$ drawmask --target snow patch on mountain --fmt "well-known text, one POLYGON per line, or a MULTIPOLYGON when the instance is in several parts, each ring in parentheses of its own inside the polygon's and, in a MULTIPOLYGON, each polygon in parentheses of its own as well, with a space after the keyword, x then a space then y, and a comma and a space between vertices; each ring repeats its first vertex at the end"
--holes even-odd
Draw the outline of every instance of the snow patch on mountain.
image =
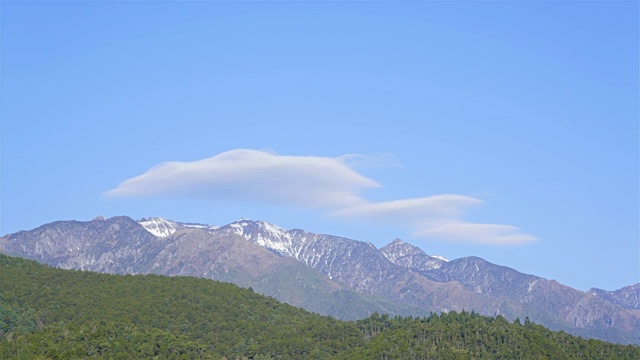
POLYGON ((244 233, 243 226, 237 223, 232 223, 228 225, 228 226, 232 228, 234 233, 238 234, 239 235, 244 236, 244 233))
POLYGON ((295 258, 295 252, 293 248, 292 238, 287 231, 273 224, 263 221, 254 221, 242 218, 235 222, 221 228, 222 231, 232 232, 243 237, 247 240, 270 250, 282 256, 295 258))
POLYGON ((431 254, 433 255, 430 255, 430 257, 434 258, 447 262, 451 261, 450 260, 440 255, 435 254, 431 254))
POLYGON ((175 233, 177 227, 178 227, 176 223, 159 217, 154 217, 150 218, 144 218, 138 221, 139 224, 144 227, 147 231, 155 236, 160 237, 167 237, 175 233))
POLYGON ((538 283, 541 279, 537 279, 532 281, 528 284, 528 288, 527 293, 530 293, 538 283))
POLYGON ((219 226, 203 224, 189 223, 177 223, 181 226, 189 228, 193 228, 207 230, 215 230, 219 228, 219 226))
POLYGON ((186 223, 169 220, 159 217, 152 217, 148 218, 143 218, 137 222, 144 227, 147 231, 155 236, 163 238, 172 235, 178 230, 186 228, 199 229, 211 232, 221 227, 218 226, 196 223, 186 223))

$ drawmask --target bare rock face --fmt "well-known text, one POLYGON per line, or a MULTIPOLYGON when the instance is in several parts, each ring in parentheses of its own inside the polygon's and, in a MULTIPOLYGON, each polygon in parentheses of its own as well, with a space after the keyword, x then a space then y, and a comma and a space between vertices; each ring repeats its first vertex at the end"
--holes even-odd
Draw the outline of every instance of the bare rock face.
POLYGON ((582 292, 550 280, 527 274, 474 257, 449 260, 437 255, 429 255, 419 248, 397 239, 379 250, 370 243, 330 235, 310 233, 300 229, 286 230, 267 222, 242 219, 224 226, 176 222, 159 218, 148 218, 137 221, 124 217, 98 218, 88 222, 60 221, 0 238, 0 252, 32 259, 57 267, 123 274, 142 274, 151 273, 175 276, 195 276, 234 283, 318 313, 332 315, 342 319, 364 318, 373 312, 407 315, 423 315, 429 312, 473 310, 484 315, 503 315, 509 319, 526 318, 553 329, 615 342, 640 344, 640 283, 614 291, 595 289, 582 292))
POLYGON ((438 269, 448 262, 448 260, 440 256, 432 256, 428 255, 421 249, 399 239, 395 239, 391 243, 380 249, 380 251, 387 259, 393 263, 403 267, 413 269, 420 272, 427 273, 431 270, 438 269))
POLYGON ((54 266, 66 269, 76 269, 127 274, 138 273, 145 267, 162 248, 162 242, 143 228, 135 221, 127 217, 122 216, 103 220, 96 220, 88 222, 70 221, 61 221, 41 226, 31 231, 23 231, 0 238, 0 251, 25 257, 54 266))
POLYGON ((640 283, 638 283, 633 285, 624 287, 620 289, 613 291, 607 291, 599 289, 593 288, 588 291, 588 293, 623 307, 627 309, 631 309, 640 310, 640 283))

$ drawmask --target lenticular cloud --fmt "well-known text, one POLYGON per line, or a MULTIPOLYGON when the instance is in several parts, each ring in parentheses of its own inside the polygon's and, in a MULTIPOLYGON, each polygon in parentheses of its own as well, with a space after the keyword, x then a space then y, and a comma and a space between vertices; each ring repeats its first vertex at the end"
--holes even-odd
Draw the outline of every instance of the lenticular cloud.
POLYGON ((104 194, 115 197, 191 197, 280 204, 295 207, 319 208, 326 210, 330 216, 341 218, 360 219, 376 223, 384 222, 409 229, 416 237, 436 240, 494 245, 508 245, 526 243, 536 239, 532 236, 521 233, 517 227, 498 224, 478 224, 466 222, 461 218, 470 208, 482 205, 482 201, 474 197, 452 194, 378 202, 369 202, 359 194, 364 190, 381 186, 377 182, 354 171, 355 166, 378 164, 399 166, 399 162, 390 155, 378 156, 371 159, 353 154, 335 158, 310 156, 285 156, 257 150, 238 149, 225 152, 209 158, 191 162, 168 162, 160 164, 140 175, 127 180, 104 194))
POLYGON ((114 189, 107 192, 107 196, 177 196, 240 199, 288 204, 309 207, 332 208, 362 203, 365 201, 357 195, 362 189, 380 186, 376 182, 354 171, 338 158, 303 156, 285 156, 254 150, 239 149, 222 153, 210 158, 191 162, 170 162, 159 164, 143 174, 127 180, 114 189))

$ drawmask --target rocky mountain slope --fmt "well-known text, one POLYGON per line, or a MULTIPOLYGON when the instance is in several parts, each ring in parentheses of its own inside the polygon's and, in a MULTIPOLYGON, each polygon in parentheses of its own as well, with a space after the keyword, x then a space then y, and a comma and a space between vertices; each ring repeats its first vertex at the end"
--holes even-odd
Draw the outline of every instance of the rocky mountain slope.
POLYGON ((620 289, 613 291, 609 291, 593 288, 588 291, 591 295, 596 296, 603 299, 621 306, 628 309, 640 309, 640 283, 638 283, 633 285, 624 287, 620 289))
POLYGON ((585 293, 549 280, 526 274, 473 257, 452 260, 430 255, 416 247, 397 239, 379 250, 370 243, 328 235, 316 234, 297 229, 287 231, 267 222, 242 219, 221 227, 203 224, 180 223, 159 218, 142 219, 138 222, 126 217, 115 217, 105 220, 56 222, 0 238, 0 252, 29 258, 58 267, 114 273, 148 273, 195 276, 231 282, 310 310, 346 319, 366 316, 374 311, 396 314, 422 314, 430 312, 471 310, 488 315, 500 314, 510 319, 527 317, 552 329, 565 330, 575 334, 623 343, 640 343, 640 310, 638 306, 639 284, 613 292, 593 289, 585 293))

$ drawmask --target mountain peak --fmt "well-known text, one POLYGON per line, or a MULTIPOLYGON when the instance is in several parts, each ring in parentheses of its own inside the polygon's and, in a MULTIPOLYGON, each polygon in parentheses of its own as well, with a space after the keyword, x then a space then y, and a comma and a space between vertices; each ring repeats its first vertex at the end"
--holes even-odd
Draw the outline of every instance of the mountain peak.
POLYGON ((242 218, 234 222, 219 228, 224 231, 242 236, 247 240, 266 248, 280 255, 286 256, 290 256, 292 253, 291 235, 287 231, 275 225, 265 221, 260 220, 256 221, 242 218))
POLYGON ((411 269, 422 271, 427 271, 441 267, 443 263, 448 262, 447 258, 437 255, 428 255, 420 248, 405 242, 400 239, 394 239, 392 242, 380 249, 380 251, 388 260, 396 265, 411 269))
POLYGON ((380 249, 380 250, 389 260, 393 262, 397 258, 406 256, 412 254, 418 254, 422 255, 427 256, 421 249, 403 241, 402 239, 396 238, 392 242, 380 249))
POLYGON ((430 258, 441 261, 448 262, 448 259, 440 255, 429 255, 425 253, 422 249, 404 241, 398 238, 396 238, 391 242, 380 250, 390 261, 395 262, 396 259, 407 256, 416 256, 430 258))
MULTIPOLYGON (((225 225, 240 230, 245 228, 249 228, 249 231, 257 229, 263 230, 277 234, 285 233, 287 231, 271 223, 261 220, 252 220, 244 218, 241 218, 232 223, 225 225)), ((240 231, 243 232, 238 234, 242 235, 245 231, 240 231)))

